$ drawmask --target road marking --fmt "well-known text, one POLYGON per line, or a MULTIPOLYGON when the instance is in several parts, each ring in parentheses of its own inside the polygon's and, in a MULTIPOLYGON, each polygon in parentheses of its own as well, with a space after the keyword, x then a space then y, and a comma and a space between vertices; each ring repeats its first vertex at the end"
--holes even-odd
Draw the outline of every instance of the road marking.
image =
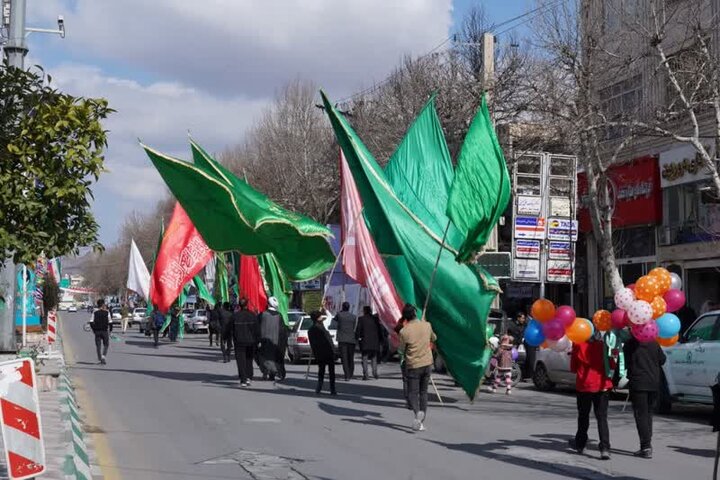
POLYGON ((282 421, 278 418, 248 418, 242 420, 246 423, 274 423, 278 424, 282 421))

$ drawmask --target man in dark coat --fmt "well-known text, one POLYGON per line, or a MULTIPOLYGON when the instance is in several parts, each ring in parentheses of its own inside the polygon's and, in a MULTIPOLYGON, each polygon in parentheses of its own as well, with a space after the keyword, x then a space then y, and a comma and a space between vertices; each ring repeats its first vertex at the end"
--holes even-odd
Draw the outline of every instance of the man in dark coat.
POLYGON ((230 362, 230 358, 232 346, 232 314, 230 302, 224 302, 221 310, 220 311, 220 338, 221 336, 220 344, 224 362, 226 363, 230 362))
POLYGON ((267 374, 271 380, 275 381, 276 377, 281 380, 285 378, 284 356, 285 352, 282 346, 286 339, 284 322, 278 310, 278 300, 274 297, 268 298, 268 308, 260 316, 260 339, 259 358, 263 369, 263 378, 265 379, 267 374))
POLYGON ((314 311, 310 314, 313 324, 308 331, 308 336, 313 355, 318 364, 318 380, 316 388, 316 394, 320 394, 322 389, 326 367, 329 369, 330 389, 331 395, 337 395, 335 387, 335 358, 332 338, 324 325, 325 316, 318 311, 314 311))
POLYGON ((93 313, 93 318, 91 327, 94 333, 97 357, 100 364, 106 364, 106 358, 109 347, 109 340, 110 332, 112 332, 112 320, 106 304, 102 298, 97 301, 98 310, 93 313))
POLYGON ((260 336, 259 324, 257 315, 249 311, 247 307, 247 300, 243 298, 239 303, 239 310, 232 314, 232 334, 238 373, 242 387, 249 387, 253 376, 253 361, 254 351, 260 336))
POLYGON ((172 307, 170 312, 171 318, 168 329, 169 340, 172 342, 176 342, 179 331, 180 325, 180 307, 176 305, 172 307))
POLYGON ((221 302, 217 302, 214 307, 209 313, 209 322, 208 326, 209 336, 209 340, 210 346, 213 346, 213 336, 215 336, 215 342, 218 346, 220 343, 220 318, 221 302))
POLYGON ((341 312, 336 315, 335 320, 337 327, 337 335, 336 337, 338 342, 345 380, 348 381, 353 378, 354 372, 354 357, 356 341, 355 335, 355 331, 357 320, 356 316, 349 311, 351 305, 347 302, 343 302, 341 312))
POLYGON ((645 458, 652 458, 652 413, 654 409, 660 387, 661 371, 661 366, 665 363, 666 357, 660 346, 655 341, 649 342, 640 342, 633 337, 626 342, 623 347, 625 363, 628 374, 630 395, 637 428, 640 439, 640 449, 633 455, 645 458))
POLYGON ((377 362, 381 343, 381 331, 382 327, 379 323, 379 319, 372 314, 372 310, 368 305, 363 308, 363 316, 359 317, 356 329, 356 337, 359 343, 362 356, 363 380, 368 380, 368 363, 370 360, 372 367, 372 373, 375 379, 379 378, 377 366, 377 362))

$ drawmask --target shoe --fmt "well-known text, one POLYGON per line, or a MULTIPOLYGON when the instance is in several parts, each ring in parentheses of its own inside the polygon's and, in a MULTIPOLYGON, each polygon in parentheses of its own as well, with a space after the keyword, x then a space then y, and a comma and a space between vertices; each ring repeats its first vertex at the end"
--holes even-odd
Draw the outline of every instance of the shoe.
POLYGON ((569 439, 568 442, 569 447, 574 450, 579 454, 582 454, 584 450, 584 446, 583 448, 579 448, 575 440, 576 439, 569 439))
POLYGON ((367 381, 370 379, 366 376, 363 376, 362 379, 363 381, 367 381))
POLYGON ((646 449, 641 449, 633 453, 633 457, 634 456, 647 459, 651 459, 653 453, 652 448, 644 448, 646 449))
POLYGON ((101 358, 101 364, 105 365, 107 363, 106 361, 106 357, 103 355, 101 358))
POLYGON ((609 460, 611 457, 610 451, 608 450, 601 449, 600 452, 600 458, 603 460, 609 460))
POLYGON ((337 396, 338 395, 337 391, 331 391, 331 395, 333 396, 337 396))
POLYGON ((423 423, 421 423, 418 429, 418 431, 424 431, 427 429, 425 428, 423 423))
POLYGON ((374 377, 375 380, 379 380, 379 375, 375 374, 374 377))
POLYGON ((511 389, 506 389, 506 390, 505 394, 507 395, 511 395, 511 389))
POLYGON ((425 413, 421 411, 419 411, 415 416, 415 417, 413 421, 413 430, 418 431, 420 431, 423 426, 423 424, 422 423, 425 417, 425 413))
POLYGON ((262 380, 265 381, 267 381, 268 377, 268 375, 267 374, 263 374, 262 376, 262 380))
POLYGON ((317 396, 321 395, 321 391, 320 390, 316 390, 315 392, 317 396))
POLYGON ((497 392, 497 389, 495 388, 490 388, 488 391, 493 394, 497 392))
POLYGON ((249 387, 248 383, 246 382, 241 382, 240 386, 242 387, 240 388, 245 388, 249 387))

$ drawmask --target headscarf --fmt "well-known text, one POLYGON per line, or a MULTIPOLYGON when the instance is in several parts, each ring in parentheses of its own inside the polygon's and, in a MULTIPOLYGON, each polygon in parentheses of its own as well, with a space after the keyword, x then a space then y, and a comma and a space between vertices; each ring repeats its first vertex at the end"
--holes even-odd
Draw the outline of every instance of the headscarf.
POLYGON ((273 296, 268 298, 268 309, 270 310, 277 311, 279 303, 276 297, 273 296))

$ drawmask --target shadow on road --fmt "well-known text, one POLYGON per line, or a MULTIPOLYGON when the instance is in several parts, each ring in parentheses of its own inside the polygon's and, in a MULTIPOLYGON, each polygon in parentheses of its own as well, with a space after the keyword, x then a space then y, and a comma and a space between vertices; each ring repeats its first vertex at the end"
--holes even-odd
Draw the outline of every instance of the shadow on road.
POLYGON ((668 445, 668 448, 674 449, 676 452, 688 455, 691 455, 706 458, 715 458, 715 450, 711 449, 696 449, 679 446, 668 445))

